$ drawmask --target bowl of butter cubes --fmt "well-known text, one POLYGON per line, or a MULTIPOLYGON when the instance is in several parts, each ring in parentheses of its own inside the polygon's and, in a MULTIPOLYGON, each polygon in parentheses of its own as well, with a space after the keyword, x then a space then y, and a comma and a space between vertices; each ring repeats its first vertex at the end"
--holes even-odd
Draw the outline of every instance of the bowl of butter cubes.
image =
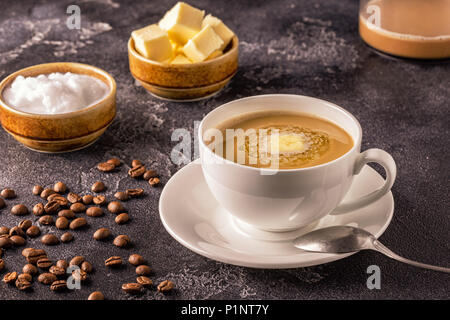
POLYGON ((222 20, 210 14, 205 15, 205 11, 195 8, 184 2, 178 2, 173 8, 169 10, 159 22, 133 31, 128 42, 128 51, 130 72, 140 85, 153 95, 163 99, 177 101, 193 101, 208 98, 220 91, 231 79, 237 71, 238 65, 238 38, 226 25, 222 20))

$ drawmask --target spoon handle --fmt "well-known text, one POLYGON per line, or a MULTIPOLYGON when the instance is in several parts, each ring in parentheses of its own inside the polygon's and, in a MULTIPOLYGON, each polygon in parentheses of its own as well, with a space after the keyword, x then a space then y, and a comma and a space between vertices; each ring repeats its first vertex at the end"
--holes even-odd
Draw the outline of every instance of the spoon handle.
POLYGON ((386 247, 380 242, 376 239, 373 243, 373 249, 395 260, 411 265, 422 268, 438 271, 448 273, 450 273, 450 268, 435 266, 418 262, 404 258, 396 254, 386 247))

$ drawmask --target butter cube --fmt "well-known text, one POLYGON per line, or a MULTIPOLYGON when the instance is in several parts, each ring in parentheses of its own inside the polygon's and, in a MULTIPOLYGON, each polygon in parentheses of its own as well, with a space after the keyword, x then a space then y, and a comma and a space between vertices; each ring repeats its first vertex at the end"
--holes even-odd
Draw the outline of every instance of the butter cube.
POLYGON ((194 62, 199 62, 203 61, 209 57, 213 52, 220 49, 223 44, 223 40, 216 34, 211 26, 207 25, 197 34, 191 39, 187 43, 183 48, 183 52, 188 58, 194 62))
POLYGON ((172 46, 169 40, 168 34, 165 31, 158 27, 158 25, 154 24, 138 30, 132 31, 132 37, 134 41, 135 48, 137 52, 146 58, 152 60, 161 62, 171 58, 173 54, 172 46))
POLYGON ((171 62, 171 64, 191 64, 192 62, 183 54, 178 54, 171 62))
POLYGON ((208 56, 206 60, 211 60, 218 57, 222 55, 224 53, 220 50, 217 50, 215 51, 208 56))
POLYGON ((164 30, 167 31, 171 40, 180 44, 183 45, 202 29, 202 23, 204 15, 204 11, 195 8, 183 2, 178 2, 172 9, 168 11, 159 23, 159 27, 164 30))
POLYGON ((233 38, 234 34, 221 20, 216 17, 215 17, 210 14, 208 14, 204 19, 202 23, 202 27, 205 27, 206 25, 210 25, 219 36, 220 36, 224 43, 220 49, 223 51, 228 44, 231 40, 233 38))

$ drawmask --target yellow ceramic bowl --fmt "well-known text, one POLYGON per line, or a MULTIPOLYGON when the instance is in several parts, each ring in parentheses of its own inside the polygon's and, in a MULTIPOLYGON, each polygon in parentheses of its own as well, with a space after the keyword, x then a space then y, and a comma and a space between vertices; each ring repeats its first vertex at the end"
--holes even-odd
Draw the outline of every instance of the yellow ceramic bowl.
POLYGON ((112 122, 116 114, 116 84, 112 76, 100 69, 90 65, 68 62, 59 62, 36 65, 20 70, 6 77, 0 84, 0 118, 3 128, 18 141, 27 147, 36 151, 51 153, 66 152, 80 149, 89 145, 101 136, 112 122), (21 75, 25 77, 52 73, 54 72, 69 72, 96 77, 105 83, 110 89, 107 95, 98 102, 83 109, 69 113, 57 114, 32 114, 17 110, 6 104, 3 98, 3 90, 9 86, 17 76, 21 75))
POLYGON ((206 98, 218 92, 229 82, 236 72, 238 67, 238 48, 239 42, 236 35, 225 51, 223 55, 213 59, 197 63, 173 65, 154 61, 147 59, 139 54, 135 49, 132 37, 128 42, 128 51, 130 72, 135 79, 147 90, 152 94, 164 99, 180 101, 191 101, 206 98))

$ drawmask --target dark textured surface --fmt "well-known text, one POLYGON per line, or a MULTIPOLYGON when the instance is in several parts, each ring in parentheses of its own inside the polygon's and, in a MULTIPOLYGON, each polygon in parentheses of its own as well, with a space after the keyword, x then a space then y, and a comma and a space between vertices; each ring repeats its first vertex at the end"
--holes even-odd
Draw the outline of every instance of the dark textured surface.
MULTIPOLYGON (((21 218, 10 215, 8 210, 16 203, 24 203, 30 207, 40 199, 31 195, 31 186, 37 183, 49 185, 62 179, 76 192, 88 191, 93 181, 102 180, 107 184, 109 199, 116 190, 143 185, 147 194, 144 199, 126 202, 133 221, 123 226, 116 226, 110 213, 102 218, 90 218, 90 227, 85 231, 75 231, 75 242, 48 248, 49 256, 55 259, 81 254, 94 264, 96 270, 90 281, 79 290, 60 294, 51 293, 48 287, 36 283, 32 293, 24 293, 0 283, 0 299, 86 299, 90 291, 101 290, 108 299, 129 299, 120 289, 122 282, 135 280, 134 270, 130 265, 115 271, 104 269, 103 260, 114 253, 125 258, 132 252, 139 252, 149 260, 154 272, 154 282, 168 278, 175 280, 178 290, 167 298, 152 290, 148 291, 140 299, 268 298, 273 299, 393 299, 404 298, 421 299, 450 298, 450 284, 448 275, 418 269, 397 263, 375 253, 364 252, 336 262, 320 266, 293 270, 255 270, 217 263, 190 252, 168 236, 158 217, 158 200, 161 189, 151 189, 143 182, 134 181, 126 177, 126 165, 118 173, 106 175, 95 170, 96 163, 115 155, 128 163, 135 157, 158 169, 164 183, 180 168, 171 163, 169 155, 176 142, 171 142, 171 133, 176 128, 193 129, 193 123, 218 105, 245 96, 267 93, 293 93, 319 97, 343 106, 358 118, 364 130, 363 148, 380 147, 391 153, 398 164, 398 177, 393 189, 396 210, 392 223, 380 240, 396 252, 432 264, 449 265, 450 242, 448 140, 449 128, 450 64, 421 64, 380 57, 363 44, 357 33, 358 2, 349 0, 293 1, 189 1, 194 5, 222 18, 240 37, 240 68, 230 86, 210 100, 187 104, 162 102, 151 97, 140 87, 136 87, 128 69, 126 42, 132 30, 157 21, 174 2, 140 1, 25 1, 3 0, 0 15, 0 78, 29 65, 53 61, 76 61, 92 64, 105 69, 115 77, 118 87, 118 115, 114 123, 99 141, 87 149, 70 154, 54 155, 39 154, 26 149, 0 130, 0 188, 11 187, 18 191, 18 198, 8 202, 8 208, 0 211, 0 225, 14 226, 21 218), (127 250, 114 247, 111 242, 102 243, 90 240, 93 233, 100 226, 110 227, 114 234, 125 233, 133 239, 134 247, 127 250), (67 4, 79 3, 82 13, 82 31, 69 31, 65 25, 67 4), (373 263, 379 265, 382 272, 382 289, 369 291, 366 286, 366 268, 373 263)), ((7 250, 5 257, 8 271, 21 269, 24 261, 19 250, 7 250)), ((38 240, 28 240, 28 246, 42 247, 38 240)))

